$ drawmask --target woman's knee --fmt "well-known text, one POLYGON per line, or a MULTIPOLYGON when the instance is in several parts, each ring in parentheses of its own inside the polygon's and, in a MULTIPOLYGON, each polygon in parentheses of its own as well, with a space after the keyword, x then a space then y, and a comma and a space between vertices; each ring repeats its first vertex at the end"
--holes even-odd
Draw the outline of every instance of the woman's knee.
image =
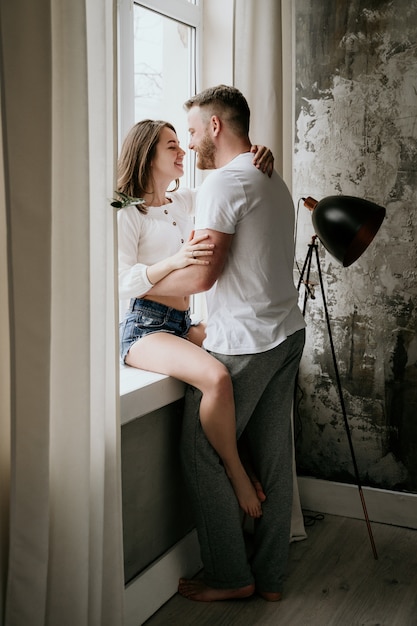
POLYGON ((220 362, 216 361, 207 368, 205 379, 206 379, 206 386, 209 391, 221 394, 233 393, 233 387, 228 369, 220 362))

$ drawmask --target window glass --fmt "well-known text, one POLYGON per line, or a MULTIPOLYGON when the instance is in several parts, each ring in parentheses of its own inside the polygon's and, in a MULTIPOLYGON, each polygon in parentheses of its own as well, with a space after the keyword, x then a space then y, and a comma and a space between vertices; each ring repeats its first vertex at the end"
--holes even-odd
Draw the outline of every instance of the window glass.
MULTIPOLYGON (((194 82, 194 48, 194 28, 136 4, 134 8, 134 80, 135 122, 146 118, 167 120, 175 126, 182 148, 187 149, 187 121, 183 105, 193 92, 194 82)), ((191 184, 191 156, 187 151, 185 184, 191 184)))

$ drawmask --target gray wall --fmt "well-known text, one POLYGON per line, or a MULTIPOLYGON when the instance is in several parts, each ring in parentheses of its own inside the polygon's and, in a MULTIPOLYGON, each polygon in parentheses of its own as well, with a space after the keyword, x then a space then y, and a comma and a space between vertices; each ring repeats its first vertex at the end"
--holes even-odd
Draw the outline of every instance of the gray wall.
MULTIPOLYGON (((408 0, 372 1, 296 0, 295 24, 296 28, 295 86, 296 94, 294 156, 294 199, 309 195, 318 199, 337 193, 364 197, 387 207, 387 217, 371 246, 355 264, 345 270, 321 248, 320 253, 333 332, 352 435, 362 481, 367 485, 390 489, 417 492, 417 107, 417 4, 408 0)), ((320 293, 315 300, 308 303, 308 338, 302 363, 296 420, 298 473, 345 482, 354 482, 354 474, 338 400, 320 293)), ((298 218, 297 259, 301 266, 313 231, 309 212, 302 206, 298 218)))
POLYGON ((179 453, 179 443, 182 415, 183 401, 181 400, 128 423, 122 426, 121 450, 122 460, 123 533, 124 547, 125 581, 127 583, 163 554, 190 531, 194 526, 187 496, 182 480, 179 453))

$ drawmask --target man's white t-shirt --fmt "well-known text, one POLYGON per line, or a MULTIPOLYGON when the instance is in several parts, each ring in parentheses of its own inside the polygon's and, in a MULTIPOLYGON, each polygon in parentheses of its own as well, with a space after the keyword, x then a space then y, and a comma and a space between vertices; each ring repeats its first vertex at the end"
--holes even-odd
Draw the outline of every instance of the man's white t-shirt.
POLYGON ((242 153, 225 166, 210 173, 198 190, 196 202, 196 230, 207 228, 234 235, 227 259, 221 275, 207 295, 208 316, 206 337, 204 347, 213 352, 232 355, 257 353, 269 350, 281 343, 290 335, 306 326, 298 304, 298 296, 293 277, 294 251, 294 208, 291 196, 284 182, 275 171, 270 179, 252 165, 253 153, 242 153))

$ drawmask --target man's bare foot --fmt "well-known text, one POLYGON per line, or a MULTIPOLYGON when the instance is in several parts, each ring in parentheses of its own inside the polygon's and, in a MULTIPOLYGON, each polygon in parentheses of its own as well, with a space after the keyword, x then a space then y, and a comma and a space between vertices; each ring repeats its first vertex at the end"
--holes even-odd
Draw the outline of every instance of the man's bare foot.
POLYGON ((179 594, 186 598, 196 601, 207 602, 219 601, 223 600, 242 599, 252 596, 255 590, 255 585, 249 585, 236 589, 219 589, 210 587, 201 580, 199 579, 194 580, 180 579, 178 589, 179 594))
POLYGON ((268 601, 273 602, 281 601, 283 595, 279 592, 262 592, 258 590, 258 594, 263 598, 268 601))
POLYGON ((261 502, 257 494, 257 491, 249 477, 243 469, 239 476, 232 475, 225 469, 234 490, 240 506, 245 513, 254 518, 258 518, 262 516, 262 511, 261 502))

